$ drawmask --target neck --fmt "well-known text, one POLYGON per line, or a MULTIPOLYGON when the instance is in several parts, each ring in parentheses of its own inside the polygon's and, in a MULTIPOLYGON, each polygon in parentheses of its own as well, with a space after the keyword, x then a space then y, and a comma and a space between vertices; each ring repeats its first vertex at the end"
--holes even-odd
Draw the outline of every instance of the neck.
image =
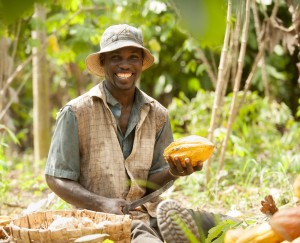
POLYGON ((106 87, 114 98, 123 106, 121 107, 127 107, 132 105, 134 101, 135 91, 135 86, 133 89, 125 90, 114 89, 110 87, 110 86, 105 83, 104 83, 106 87))

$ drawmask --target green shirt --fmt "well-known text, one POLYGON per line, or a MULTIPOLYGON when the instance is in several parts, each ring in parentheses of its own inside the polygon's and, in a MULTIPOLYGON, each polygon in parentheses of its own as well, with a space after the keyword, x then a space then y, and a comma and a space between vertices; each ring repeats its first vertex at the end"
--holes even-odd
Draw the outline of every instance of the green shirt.
MULTIPOLYGON (((76 118, 71 106, 65 106, 60 112, 57 117, 56 126, 52 140, 46 165, 45 174, 57 177, 65 178, 78 181, 80 174, 80 159, 77 124, 76 118)), ((130 116, 126 133, 124 135, 118 125, 117 137, 125 159, 130 155, 133 145, 135 132, 135 128, 140 118, 140 109, 146 102, 141 92, 137 89, 136 89, 134 102, 130 116)), ((173 136, 169 118, 160 131, 156 135, 155 147, 154 148, 152 165, 149 172, 149 175, 159 172, 169 167, 164 159, 163 154, 164 149, 173 141, 173 136)), ((104 89, 107 102, 117 122, 119 120, 121 113, 121 106, 105 87, 104 89)))

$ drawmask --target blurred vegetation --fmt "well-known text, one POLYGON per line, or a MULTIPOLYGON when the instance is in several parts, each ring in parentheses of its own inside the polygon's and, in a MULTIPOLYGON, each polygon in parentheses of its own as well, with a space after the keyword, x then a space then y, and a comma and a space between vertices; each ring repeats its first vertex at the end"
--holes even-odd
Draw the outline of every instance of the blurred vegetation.
MULTIPOLYGON (((300 124, 295 120, 286 104, 274 101, 270 102, 266 99, 260 97, 254 92, 247 95, 246 103, 242 108, 234 124, 233 132, 231 134, 225 161, 225 166, 224 170, 218 179, 217 194, 210 188, 204 188, 203 176, 199 174, 186 178, 182 178, 182 186, 189 188, 186 192, 193 194, 195 189, 195 182, 201 191, 207 189, 206 194, 201 196, 204 204, 207 198, 222 200, 223 207, 228 202, 227 208, 229 208, 240 192, 239 190, 246 190, 251 189, 251 187, 259 189, 257 196, 263 198, 265 194, 272 193, 272 190, 278 190, 275 194, 280 205, 286 204, 288 202, 293 202, 293 191, 290 186, 296 176, 300 171, 300 163, 299 146, 297 142, 300 138, 300 124), (224 189, 233 186, 237 189, 232 191, 233 195, 229 196, 222 192, 224 189), (281 190, 287 192, 282 194, 281 190)), ((197 134, 203 136, 208 132, 202 128, 208 126, 210 117, 207 114, 211 108, 213 100, 213 92, 205 92, 201 89, 195 98, 190 100, 185 97, 175 98, 169 107, 173 128, 177 137, 189 134, 197 134)), ((216 148, 213 157, 217 158, 220 151, 220 147, 226 130, 223 123, 219 125, 214 134, 216 148)), ((253 204, 259 204, 261 201, 256 201, 244 206, 243 210, 249 210, 253 204)), ((229 107, 231 97, 227 95, 224 108, 229 107)), ((199 204, 199 198, 195 197, 193 201, 195 205, 199 204)), ((212 163, 212 172, 216 171, 216 164, 212 163)), ((221 115, 229 116, 225 109, 221 115)), ((235 206, 243 208, 243 204, 235 206)), ((249 199, 246 195, 245 200, 249 199)))
MULTIPOLYGON (((145 72, 141 79, 141 88, 167 107, 171 102, 173 97, 177 97, 181 91, 189 98, 193 98, 200 88, 207 91, 213 91, 214 87, 207 72, 207 68, 200 58, 197 50, 201 47, 216 74, 222 46, 222 38, 224 34, 226 1, 204 1, 188 0, 197 6, 193 11, 208 9, 206 14, 197 14, 203 19, 193 19, 189 21, 199 24, 198 32, 192 31, 196 29, 187 21, 181 21, 176 12, 182 5, 181 1, 148 1, 144 0, 124 1, 92 1, 88 0, 82 1, 77 0, 67 1, 42 1, 47 8, 47 23, 38 23, 32 19, 33 9, 33 1, 25 1, 19 6, 23 11, 11 7, 14 1, 2 0, 0 6, 0 22, 3 26, 0 36, 9 40, 9 46, 8 53, 12 59, 13 69, 27 60, 31 53, 32 47, 38 44, 33 42, 31 36, 31 29, 38 24, 46 25, 49 37, 48 48, 48 53, 51 101, 52 124, 54 124, 56 113, 69 99, 73 98, 87 90, 101 80, 88 74, 85 68, 85 58, 89 53, 98 51, 101 33, 111 24, 128 23, 139 27, 143 30, 145 42, 156 58, 155 65, 145 72), (217 21, 211 21, 211 16, 218 16, 217 21), (15 47, 15 55, 12 55, 15 47)), ((280 43, 267 56, 267 69, 272 98, 280 102, 284 102, 291 110, 294 115, 297 110, 300 93, 297 83, 298 74, 296 66, 296 55, 290 55, 280 43)), ((10 84, 10 90, 6 92, 7 101, 24 81, 25 84, 15 99, 8 113, 12 121, 7 126, 15 132, 20 141, 22 151, 32 147, 32 93, 31 74, 32 68, 30 64, 25 66, 22 70, 10 84)), ((253 22, 251 22, 244 72, 244 80, 250 71, 257 48, 253 22)), ((255 75, 251 88, 260 95, 264 96, 264 88, 260 68, 255 75)), ((291 21, 290 15, 286 6, 281 3, 278 15, 288 27, 291 21)), ((261 15, 272 12, 272 5, 261 6, 261 15)), ((233 91, 230 83, 227 88, 228 96, 233 91)), ((183 8, 183 17, 189 13, 189 8, 186 13, 183 8)), ((198 16, 193 12, 192 16, 198 16)))
MULTIPOLYGON (((38 25, 45 25, 48 33, 48 54, 51 109, 53 129, 57 111, 69 100, 83 93, 101 80, 89 74, 85 68, 85 58, 89 53, 99 51, 99 42, 102 31, 112 24, 129 23, 142 29, 145 43, 157 59, 154 65, 142 75, 140 85, 143 90, 169 108, 175 139, 190 134, 206 136, 210 121, 215 89, 206 67, 199 55, 199 48, 203 51, 214 72, 217 73, 225 29, 226 1, 133 0, 129 1, 109 0, 77 0, 33 1, 0 0, 0 38, 7 40, 8 46, 6 55, 10 58, 12 65, 10 74, 30 57, 33 47, 42 43, 35 43, 31 37, 31 31, 38 25), (42 4, 47 7, 47 21, 43 23, 32 19, 34 2, 42 4)), ((260 200, 267 194, 272 194, 280 207, 295 203, 291 184, 296 174, 300 174, 300 127, 299 123, 300 111, 300 92, 298 82, 297 59, 298 49, 292 55, 280 40, 270 51, 266 51, 266 68, 270 90, 270 97, 266 97, 262 77, 262 65, 257 69, 250 89, 234 123, 225 158, 225 166, 220 176, 215 173, 217 165, 213 161, 211 171, 214 175, 209 184, 205 183, 204 173, 200 172, 176 182, 174 191, 168 197, 180 198, 190 206, 210 209, 216 211, 238 210, 259 215, 260 200)), ((36 198, 42 198, 49 192, 43 178, 44 161, 40 162, 40 171, 32 171, 33 136, 32 131, 32 65, 28 64, 22 67, 10 84, 4 95, 7 102, 14 99, 0 127, 0 206, 0 213, 8 212, 2 202, 15 202, 20 206, 27 206, 34 199, 22 200, 24 192, 36 198), (12 196, 10 192, 17 192, 16 196, 12 196)), ((225 134, 232 95, 232 83, 228 83, 217 129, 214 133, 214 140, 216 147, 212 160, 217 161, 221 144, 225 134)), ((244 85, 258 49, 253 20, 251 20, 249 31, 242 84, 244 85)), ((291 26, 291 16, 283 0, 279 3, 278 17, 285 27, 291 26)), ((259 4, 259 17, 270 15, 274 6, 274 1, 267 5, 259 4)), ((53 207, 59 209, 69 206, 60 201, 56 201, 53 207)), ((238 9, 241 1, 233 1, 233 9, 238 9)), ((232 22, 236 21, 233 15, 232 22)))

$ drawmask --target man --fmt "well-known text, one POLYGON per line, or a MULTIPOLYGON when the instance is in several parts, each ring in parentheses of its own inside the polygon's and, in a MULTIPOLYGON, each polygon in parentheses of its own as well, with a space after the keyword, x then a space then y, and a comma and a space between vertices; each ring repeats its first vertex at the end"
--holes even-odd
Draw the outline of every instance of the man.
MULTIPOLYGON (((96 75, 105 77, 104 81, 97 85, 86 93, 71 101, 61 109, 58 115, 56 126, 51 145, 45 171, 47 184, 58 196, 76 207, 113 214, 123 214, 122 208, 132 201, 140 198, 180 176, 186 176, 202 169, 202 164, 192 167, 187 158, 187 168, 181 167, 180 162, 168 160, 167 164, 163 156, 163 151, 173 140, 171 128, 166 108, 137 88, 136 84, 142 72, 153 64, 154 58, 148 49, 143 46, 142 32, 131 26, 123 24, 109 27, 104 31, 100 44, 100 51, 89 55, 86 60, 86 65, 89 71, 96 75)), ((132 242, 163 242, 156 220, 156 207, 159 201, 147 203, 131 212, 133 217, 132 232, 132 242)))

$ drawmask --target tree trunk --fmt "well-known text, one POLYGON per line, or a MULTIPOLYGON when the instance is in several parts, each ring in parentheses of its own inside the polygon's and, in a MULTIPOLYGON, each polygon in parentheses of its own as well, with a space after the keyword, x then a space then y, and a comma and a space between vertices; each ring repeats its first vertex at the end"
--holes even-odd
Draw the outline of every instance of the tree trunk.
POLYGON ((47 70, 46 49, 44 43, 46 43, 46 33, 44 24, 46 17, 46 11, 44 7, 36 3, 34 17, 36 21, 36 25, 35 30, 32 31, 32 38, 37 41, 38 45, 32 49, 33 55, 32 63, 33 65, 33 123, 34 145, 34 156, 35 164, 37 167, 39 161, 46 158, 48 153, 50 141, 50 128, 49 95, 49 83, 48 79, 47 70))
MULTIPOLYGON (((8 51, 10 47, 10 40, 4 37, 0 39, 0 56, 1 60, 0 65, 0 110, 1 112, 4 108, 7 101, 8 89, 6 85, 6 81, 7 79, 10 75, 12 71, 13 62, 11 56, 10 58, 9 53, 8 51)), ((0 117, 0 122, 4 116, 4 115, 0 117)))

